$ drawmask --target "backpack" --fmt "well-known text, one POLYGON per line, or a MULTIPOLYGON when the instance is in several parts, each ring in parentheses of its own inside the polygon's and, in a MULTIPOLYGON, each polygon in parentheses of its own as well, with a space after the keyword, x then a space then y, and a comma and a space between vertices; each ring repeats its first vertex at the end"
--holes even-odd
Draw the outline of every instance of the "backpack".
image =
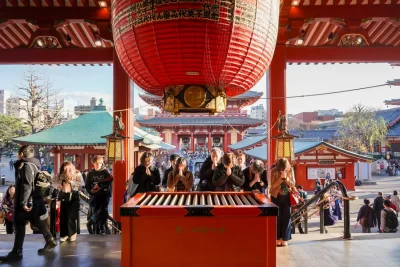
POLYGON ((137 192, 139 187, 139 185, 133 182, 134 177, 134 173, 133 172, 128 180, 128 193, 129 199, 133 197, 137 192))
POLYGON ((397 216, 395 212, 384 210, 386 213, 385 219, 386 221, 386 227, 390 229, 391 232, 396 232, 399 224, 397 216))
MULTIPOLYGON (((43 171, 39 170, 37 166, 35 164, 28 162, 26 162, 29 166, 33 166, 36 170, 36 174, 34 178, 34 183, 32 195, 37 196, 46 197, 50 197, 51 191, 51 176, 47 171, 43 171)), ((32 170, 32 168, 30 167, 29 168, 32 170)))

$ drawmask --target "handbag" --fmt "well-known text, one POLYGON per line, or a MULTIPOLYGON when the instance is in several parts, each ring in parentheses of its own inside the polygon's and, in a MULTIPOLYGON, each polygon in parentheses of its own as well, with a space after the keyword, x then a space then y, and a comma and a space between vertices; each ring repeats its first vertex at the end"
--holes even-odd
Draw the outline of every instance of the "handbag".
POLYGON ((5 220, 5 213, 2 209, 0 212, 0 224, 4 224, 5 220))
POLYGON ((368 210, 366 215, 364 217, 360 218, 360 225, 364 226, 365 227, 369 226, 367 224, 368 220, 369 210, 368 210))
POLYGON ((297 192, 292 192, 294 191, 290 192, 289 197, 290 195, 290 205, 293 207, 297 206, 299 203, 299 196, 297 192))
POLYGON ((4 210, 5 217, 9 222, 13 222, 13 210, 4 210))
POLYGON ((137 192, 139 187, 139 185, 133 182, 132 182, 129 188, 128 189, 128 193, 130 198, 134 196, 137 192))

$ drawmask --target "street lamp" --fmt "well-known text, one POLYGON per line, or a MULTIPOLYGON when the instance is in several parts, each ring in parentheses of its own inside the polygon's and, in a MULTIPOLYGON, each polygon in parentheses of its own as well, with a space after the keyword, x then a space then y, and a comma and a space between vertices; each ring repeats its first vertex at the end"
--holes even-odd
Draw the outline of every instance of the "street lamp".
POLYGON ((114 163, 117 161, 124 161, 124 140, 130 137, 127 137, 121 134, 120 131, 123 131, 125 128, 123 123, 121 119, 122 117, 122 113, 120 113, 120 117, 116 116, 115 116, 113 124, 113 132, 108 135, 100 137, 102 138, 106 138, 107 142, 106 143, 106 158, 109 164, 110 163, 114 163))

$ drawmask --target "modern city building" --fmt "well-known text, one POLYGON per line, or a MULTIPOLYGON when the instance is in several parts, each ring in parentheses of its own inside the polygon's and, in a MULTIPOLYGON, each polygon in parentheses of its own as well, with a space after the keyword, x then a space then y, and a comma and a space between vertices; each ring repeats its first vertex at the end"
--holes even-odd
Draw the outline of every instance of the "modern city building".
POLYGON ((9 91, 5 90, 0 90, 0 114, 3 115, 7 114, 7 100, 11 97, 11 93, 9 91))
POLYGON ((94 97, 92 97, 90 101, 90 105, 79 105, 74 107, 74 109, 75 115, 79 116, 86 113, 91 111, 96 107, 97 103, 97 99, 94 97))

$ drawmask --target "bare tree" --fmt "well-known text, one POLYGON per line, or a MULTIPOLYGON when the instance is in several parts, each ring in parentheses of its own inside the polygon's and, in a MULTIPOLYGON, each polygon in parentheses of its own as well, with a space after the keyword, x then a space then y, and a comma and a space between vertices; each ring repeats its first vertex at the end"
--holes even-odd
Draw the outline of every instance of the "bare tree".
POLYGON ((17 95, 20 103, 19 110, 26 115, 26 122, 30 127, 33 134, 55 126, 61 123, 63 118, 63 106, 62 102, 59 98, 59 91, 54 89, 51 83, 47 77, 39 75, 32 70, 29 70, 22 74, 22 78, 21 85, 17 87, 17 95))

